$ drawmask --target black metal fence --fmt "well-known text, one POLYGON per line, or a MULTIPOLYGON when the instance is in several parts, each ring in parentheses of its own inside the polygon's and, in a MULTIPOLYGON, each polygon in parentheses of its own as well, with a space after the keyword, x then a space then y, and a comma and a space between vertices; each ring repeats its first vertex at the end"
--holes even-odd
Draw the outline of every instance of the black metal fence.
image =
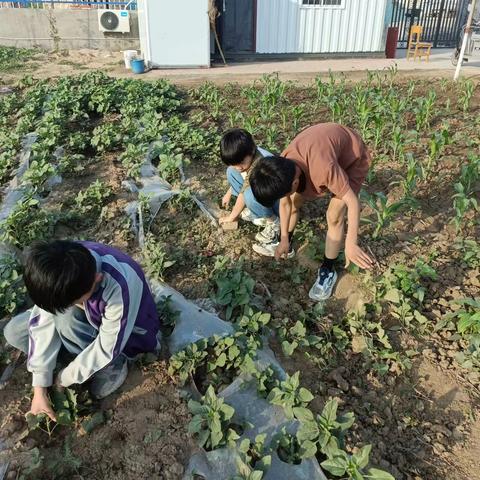
POLYGON ((421 40, 427 42, 431 42, 434 48, 439 47, 455 47, 460 30, 466 22, 468 15, 468 5, 471 0, 393 0, 393 6, 390 26, 399 28, 398 45, 399 48, 406 48, 408 41, 410 29, 412 25, 421 25, 423 29, 421 40))

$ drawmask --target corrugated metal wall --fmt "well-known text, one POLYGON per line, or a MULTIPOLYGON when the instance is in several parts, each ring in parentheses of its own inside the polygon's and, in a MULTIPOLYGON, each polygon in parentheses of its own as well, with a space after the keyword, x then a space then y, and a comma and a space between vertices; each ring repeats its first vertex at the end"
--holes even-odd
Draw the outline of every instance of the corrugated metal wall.
POLYGON ((312 7, 302 7, 302 0, 257 0, 257 53, 332 53, 355 52, 378 52, 384 50, 383 38, 385 27, 384 19, 387 0, 344 0, 344 8, 312 7))

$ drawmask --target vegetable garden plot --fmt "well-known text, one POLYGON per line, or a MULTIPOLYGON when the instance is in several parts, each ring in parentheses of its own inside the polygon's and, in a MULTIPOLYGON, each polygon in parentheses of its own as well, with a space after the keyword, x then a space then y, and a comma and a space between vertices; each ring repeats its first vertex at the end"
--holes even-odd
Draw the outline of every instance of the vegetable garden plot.
MULTIPOLYGON (((318 80, 308 88, 299 88, 270 76, 244 87, 206 84, 190 92, 180 92, 167 83, 114 80, 97 73, 50 82, 23 81, 1 99, 0 174, 6 186, 20 163, 21 142, 34 131, 38 136, 29 156, 29 172, 24 183, 28 195, 2 223, 3 240, 19 251, 33 239, 51 235, 95 238, 118 245, 138 257, 151 277, 172 283, 159 305, 171 351, 170 372, 181 383, 193 378, 197 391, 190 410, 178 397, 162 363, 146 358, 134 369, 124 390, 106 404, 92 404, 78 392, 82 410, 72 426, 57 426, 50 437, 39 429, 29 433, 21 413, 25 411, 28 378, 17 368, 7 390, 0 391, 2 431, 13 431, 5 454, 12 458, 10 471, 28 478, 59 478, 80 475, 84 478, 180 478, 194 468, 212 476, 220 457, 235 478, 282 478, 286 469, 303 470, 318 461, 329 478, 355 477, 360 470, 366 478, 390 478, 366 465, 366 460, 400 478, 476 478, 475 455, 467 462, 475 441, 475 423, 465 412, 478 410, 473 399, 478 385, 478 331, 475 311, 479 285, 478 264, 478 87, 467 81, 455 87, 447 82, 403 82, 392 72, 371 75, 356 85, 341 76, 318 80), (339 300, 313 309, 306 296, 315 273, 290 261, 286 266, 260 261, 249 249, 254 232, 249 226, 225 235, 219 232, 199 213, 191 192, 202 189, 217 200, 223 190, 224 169, 219 164, 216 149, 220 132, 232 125, 249 128, 260 145, 278 152, 303 126, 331 119, 356 127, 373 150, 375 162, 367 182, 362 237, 379 259, 379 270, 370 275, 348 274, 365 292, 365 307, 347 314, 339 300), (153 166, 177 193, 158 210, 149 197, 137 193, 145 179, 145 157, 153 166), (423 376, 426 361, 438 366, 441 383, 462 392, 461 399, 443 406, 423 376), (135 220, 143 219, 146 247, 140 249, 124 207, 137 201, 135 220), (63 442, 82 422, 103 411, 106 419, 89 434, 63 442), (211 296, 225 322, 187 302, 177 291, 191 298, 211 296), (205 406, 222 417, 221 428, 206 428, 202 413, 205 406), (186 439, 190 418, 193 441, 209 449, 189 462, 193 446, 186 439), (47 180, 59 172, 64 182, 54 186, 47 180), (65 153, 55 160, 52 153, 61 145, 65 153), (182 182, 182 164, 191 183, 182 182), (256 397, 260 408, 248 411, 256 397), (356 422, 343 416, 353 410, 356 422), (102 448, 98 445, 111 445, 111 456, 102 448), (295 432, 281 426, 301 425, 295 432), (187 316, 177 316, 180 304, 187 316), (279 361, 274 363, 269 346, 279 361)), ((21 287, 21 265, 10 255, 1 271, 0 308, 4 317, 27 303, 21 287)), ((311 205, 295 236, 313 263, 321 256, 319 226, 323 214, 320 205, 311 205)), ((10 351, 1 348, 2 365, 9 361, 10 351)))

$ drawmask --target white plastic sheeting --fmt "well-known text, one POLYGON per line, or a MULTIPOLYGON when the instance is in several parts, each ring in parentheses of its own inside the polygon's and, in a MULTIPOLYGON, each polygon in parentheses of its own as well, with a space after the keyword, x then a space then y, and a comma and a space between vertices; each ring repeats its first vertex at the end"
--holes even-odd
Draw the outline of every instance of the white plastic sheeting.
POLYGON ((257 42, 256 53, 335 53, 358 52, 383 52, 385 47, 384 41, 385 27, 384 20, 387 0, 343 0, 342 6, 304 6, 301 0, 257 0, 257 27, 256 36, 257 42))

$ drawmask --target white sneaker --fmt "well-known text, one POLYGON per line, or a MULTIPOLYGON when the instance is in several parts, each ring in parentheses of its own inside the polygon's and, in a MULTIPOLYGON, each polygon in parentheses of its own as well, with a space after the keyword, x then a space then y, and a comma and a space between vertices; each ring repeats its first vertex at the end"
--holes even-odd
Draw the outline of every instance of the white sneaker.
POLYGON ((251 211, 247 208, 244 208, 240 215, 242 220, 248 222, 250 222, 257 226, 265 226, 267 223, 268 219, 266 218, 259 218, 255 217, 251 211))
POLYGON ((316 281, 309 291, 309 298, 315 301, 324 301, 331 297, 333 290, 337 280, 338 276, 335 270, 329 270, 325 268, 321 268, 318 273, 318 276, 316 281))
MULTIPOLYGON (((275 239, 272 243, 267 243, 253 244, 252 249, 257 253, 263 256, 274 257, 276 249, 279 245, 279 241, 275 239)), ((288 259, 295 257, 295 252, 291 246, 287 256, 288 259)))
POLYGON ((268 244, 273 242, 279 236, 280 230, 279 219, 275 218, 274 220, 270 219, 269 218, 264 229, 260 232, 255 235, 255 240, 263 244, 268 244))

